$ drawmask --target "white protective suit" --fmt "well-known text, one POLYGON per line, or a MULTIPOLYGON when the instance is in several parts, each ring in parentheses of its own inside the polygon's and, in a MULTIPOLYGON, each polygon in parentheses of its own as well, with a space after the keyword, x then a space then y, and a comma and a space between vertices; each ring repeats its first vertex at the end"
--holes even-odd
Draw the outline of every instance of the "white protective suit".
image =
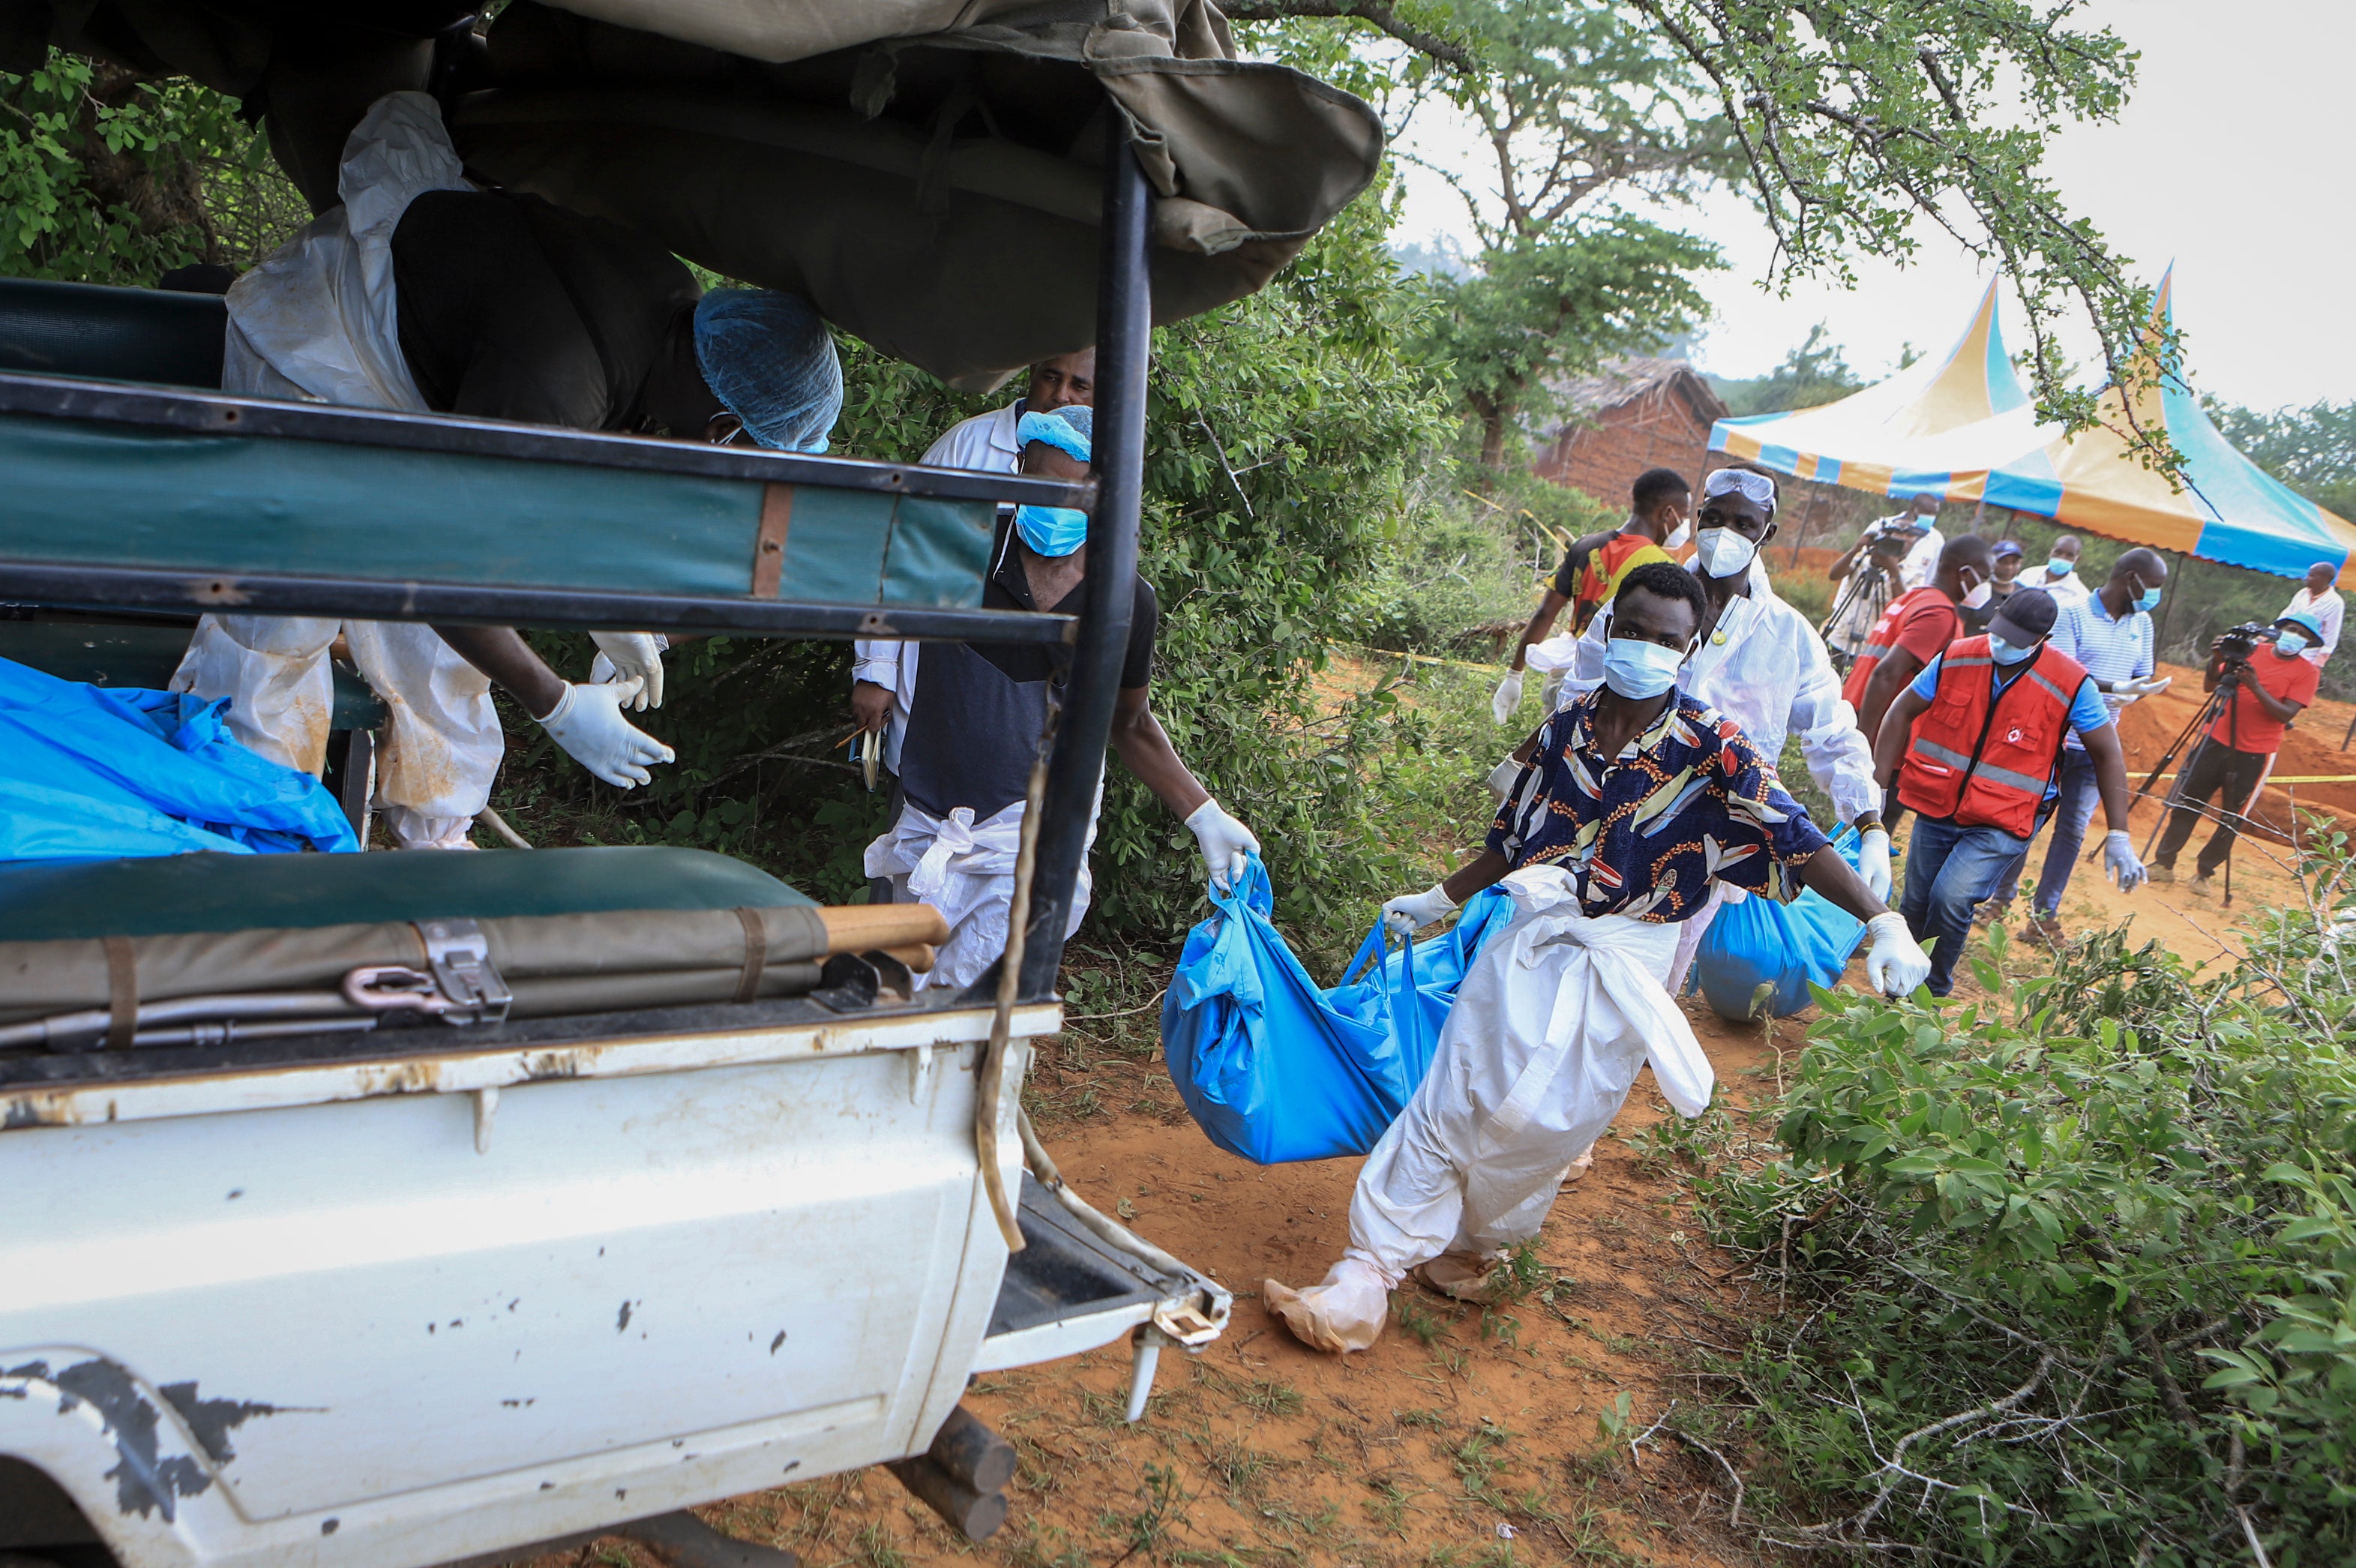
MULTIPOLYGON (((1824 641, 1805 616, 1775 595, 1762 564, 1753 562, 1749 596, 1733 598, 1679 679, 1682 690, 1735 721, 1764 760, 1776 764, 1790 736, 1797 734, 1805 765, 1843 822, 1882 807, 1869 742, 1858 726, 1854 708, 1844 700, 1824 641)), ((1611 615, 1608 606, 1592 621, 1577 646, 1576 664, 1562 682, 1562 703, 1601 685, 1611 615)), ((1681 984, 1719 907, 1751 896, 1719 883, 1701 912, 1680 925, 1680 945, 1670 972, 1672 989, 1681 984)))
MULTIPOLYGON (((316 774, 323 769, 333 691, 328 650, 339 635, 388 713, 376 797, 390 832, 402 847, 471 847, 466 832, 487 801, 504 748, 488 681, 424 625, 305 618, 206 615, 170 684, 206 698, 230 697, 229 724, 238 741, 271 759, 316 774)), ((319 217, 230 288, 223 387, 231 392, 421 412, 426 408, 399 346, 391 239, 412 199, 429 190, 470 188, 430 95, 398 91, 375 102, 348 140, 338 182, 345 204, 319 217)))
POLYGON ((1517 907, 1512 922, 1484 946, 1465 976, 1423 1082, 1366 1159, 1351 1201, 1349 1248, 1319 1285, 1297 1292, 1269 1280, 1263 1298, 1307 1344, 1333 1352, 1370 1348, 1387 1316, 1387 1294, 1417 1266, 1446 1255, 1494 1258, 1538 1232, 1575 1155, 1593 1144, 1620 1111, 1640 1066, 1649 1060, 1661 1090, 1680 1115, 1699 1116, 1710 1100, 1715 1074, 1665 983, 1676 942, 1676 925, 1581 914, 1571 875, 1555 865, 1515 870, 1501 882, 1517 907))

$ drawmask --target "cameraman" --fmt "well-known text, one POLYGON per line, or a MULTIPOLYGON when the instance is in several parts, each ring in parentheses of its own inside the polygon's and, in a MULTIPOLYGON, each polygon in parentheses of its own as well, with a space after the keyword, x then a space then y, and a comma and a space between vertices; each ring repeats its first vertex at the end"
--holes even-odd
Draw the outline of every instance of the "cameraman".
POLYGON ((2174 882, 2174 861, 2190 835, 2201 808, 2214 795, 2223 814, 2217 831, 2200 854, 2191 891, 2206 895, 2213 875, 2224 862, 2278 748, 2286 727, 2316 697, 2319 671, 2301 654, 2322 640, 2321 629, 2311 616, 2285 615, 2267 631, 2240 627, 2216 639, 2205 675, 2205 688, 2232 693, 2202 743, 2185 766, 2173 796, 2175 802, 2148 875, 2153 883, 2174 882))
POLYGON ((1935 518, 1939 499, 1926 492, 1914 497, 1906 510, 1874 522, 1827 570, 1841 607, 1822 630, 1842 673, 1869 643, 1871 632, 1893 598, 1931 580, 1944 538, 1924 517, 1935 518))

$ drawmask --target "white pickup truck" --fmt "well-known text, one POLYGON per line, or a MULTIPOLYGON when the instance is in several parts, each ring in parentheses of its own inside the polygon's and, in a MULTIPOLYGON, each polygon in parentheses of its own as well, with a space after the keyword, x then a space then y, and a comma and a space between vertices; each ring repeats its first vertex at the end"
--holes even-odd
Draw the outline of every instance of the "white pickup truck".
MULTIPOLYGON (((1054 1004, 1017 1004, 997 1104, 981 1106, 978 1069, 994 1009, 838 994, 841 983, 807 997, 600 1015, 94 1048, 0 1054, 0 1552, 98 1540, 124 1565, 426 1565, 602 1530, 718 1498, 926 1453, 972 1374, 1068 1355, 1136 1332, 1144 1346, 1205 1341, 1226 1318, 1226 1293, 1094 1216, 1067 1208, 1023 1169, 1016 1113, 1023 1040, 1056 1027, 1054 1004), (992 1122, 1028 1246, 1010 1259, 977 1164, 977 1113, 992 1122)), ((697 851, 487 851, 479 861, 617 857, 627 880, 692 881, 697 851)), ((943 1512, 985 1530, 1002 1512, 1003 1470, 943 1512)), ((169 882, 289 865, 169 864, 169 882)), ((72 940, 0 943, 52 969, 72 940)), ((109 867, 118 894, 145 868, 109 867)))

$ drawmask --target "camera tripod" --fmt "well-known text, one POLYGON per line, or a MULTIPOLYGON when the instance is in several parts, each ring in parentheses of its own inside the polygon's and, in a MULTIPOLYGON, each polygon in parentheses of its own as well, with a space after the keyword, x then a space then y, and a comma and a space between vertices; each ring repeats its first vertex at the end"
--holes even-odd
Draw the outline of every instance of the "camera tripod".
POLYGON ((1861 560, 1855 564, 1837 600, 1818 628, 1819 636, 1829 637, 1833 628, 1842 624, 1855 604, 1867 594, 1869 583, 1886 587, 1886 579, 1879 565, 1875 564, 1869 550, 1861 560))
MULTIPOLYGON (((2155 784, 2170 768, 2188 743, 2199 738, 2201 745, 2208 745, 2207 729, 2222 713, 2227 724, 2229 749, 2238 736, 2238 713, 2232 700, 2238 691, 2238 679, 2230 684, 2221 680, 2219 686, 2209 693, 2200 711, 2169 743, 2146 779, 2131 794, 2128 804, 2130 811, 2135 800, 2149 797, 2155 784)), ((2162 801, 2161 814, 2143 849, 2143 856, 2147 863, 2171 815, 2184 802, 2184 779, 2189 768, 2178 772, 2162 801)), ((2222 904, 2229 908, 2232 902, 2233 843, 2228 843, 2223 867, 2222 904)), ((2247 821, 2245 812, 2226 805, 2226 815, 2247 821)), ((2086 857, 2090 863, 2099 857, 2100 846, 2086 857)), ((2238 660, 2227 669, 2231 674, 2237 665, 2247 667, 2238 660)))

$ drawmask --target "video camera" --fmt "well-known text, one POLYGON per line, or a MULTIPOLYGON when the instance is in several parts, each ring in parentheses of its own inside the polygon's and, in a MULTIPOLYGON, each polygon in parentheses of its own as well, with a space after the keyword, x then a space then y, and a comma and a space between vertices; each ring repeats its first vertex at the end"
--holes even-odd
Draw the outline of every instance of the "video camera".
POLYGON ((1879 556, 1899 556, 1907 553, 1929 532, 1928 525, 1919 523, 1904 523, 1891 518, 1875 525, 1867 536, 1866 542, 1869 553, 1879 556))
POLYGON ((2220 635, 2217 647, 2220 656, 2230 661, 2246 661, 2261 642, 2271 643, 2278 638, 2280 632, 2268 623, 2244 622, 2231 628, 2220 635))

